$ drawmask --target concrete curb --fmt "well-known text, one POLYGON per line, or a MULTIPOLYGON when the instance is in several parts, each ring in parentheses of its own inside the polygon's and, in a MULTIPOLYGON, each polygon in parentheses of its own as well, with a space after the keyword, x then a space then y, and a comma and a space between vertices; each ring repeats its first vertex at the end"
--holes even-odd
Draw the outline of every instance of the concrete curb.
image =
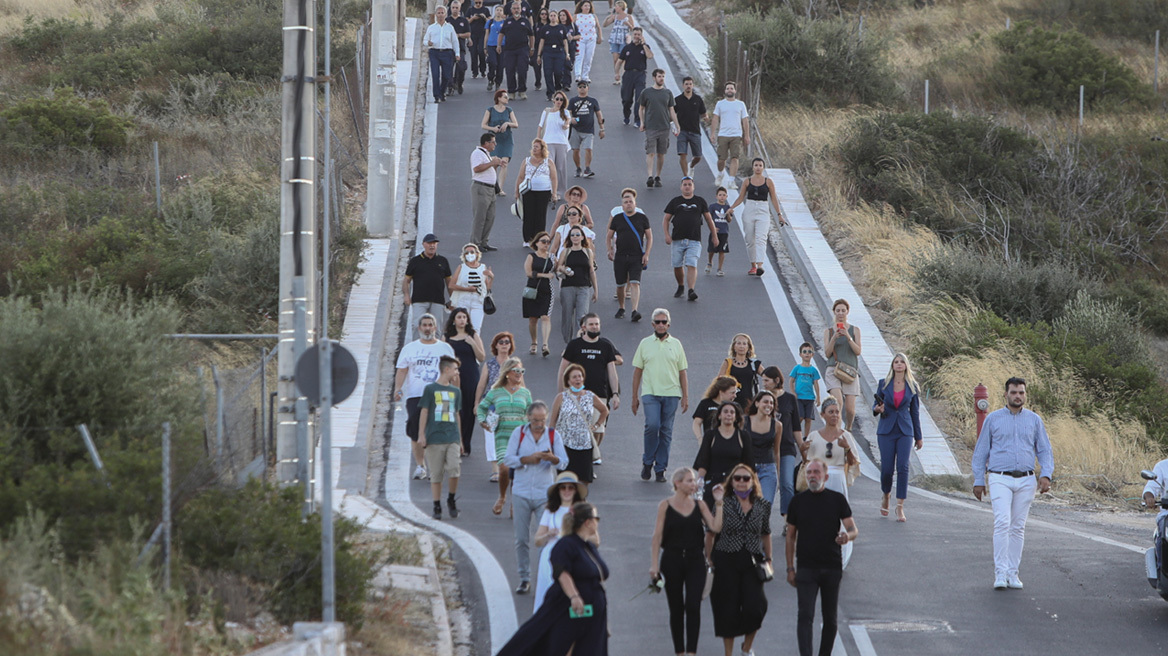
POLYGON ((695 78, 695 85, 700 89, 713 89, 713 75, 712 60, 707 39, 680 16, 669 0, 639 0, 635 6, 636 12, 640 13, 646 23, 658 34, 677 56, 687 70, 687 74, 695 78))
MULTIPOLYGON (((774 230, 778 231, 789 255, 814 295, 823 318, 829 323, 833 320, 830 309, 832 301, 837 298, 862 301, 814 218, 791 171, 786 169, 768 169, 768 175, 775 181, 781 207, 792 228, 784 229, 772 223, 774 230)), ((706 40, 693 28, 684 23, 669 0, 640 0, 637 7, 646 18, 646 25, 672 45, 681 62, 704 74, 709 74, 709 50, 706 40)), ((858 401, 858 406, 866 406, 880 377, 888 370, 894 354, 864 304, 856 302, 850 314, 851 322, 859 327, 864 335, 864 355, 860 357, 862 399, 858 401)), ((960 474, 961 470, 943 434, 926 409, 922 406, 921 419, 925 446, 912 454, 913 468, 918 472, 931 475, 944 474, 960 474)))

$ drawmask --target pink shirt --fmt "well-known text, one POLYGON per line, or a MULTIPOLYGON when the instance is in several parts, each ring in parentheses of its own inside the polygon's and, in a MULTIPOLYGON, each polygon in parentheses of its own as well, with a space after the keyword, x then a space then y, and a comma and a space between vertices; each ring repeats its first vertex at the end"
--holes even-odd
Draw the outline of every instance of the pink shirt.
POLYGON ((899 408, 903 401, 905 393, 904 388, 899 391, 895 391, 893 397, 893 403, 894 407, 899 408))

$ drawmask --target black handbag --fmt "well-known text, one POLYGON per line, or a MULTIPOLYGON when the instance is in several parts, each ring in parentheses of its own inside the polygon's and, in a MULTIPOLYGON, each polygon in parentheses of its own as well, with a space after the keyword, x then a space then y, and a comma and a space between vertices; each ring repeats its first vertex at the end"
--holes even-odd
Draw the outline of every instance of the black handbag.
POLYGON ((756 555, 753 556, 755 572, 759 580, 764 583, 774 580, 774 571, 772 563, 756 555))
POLYGON ((485 315, 493 315, 498 310, 491 294, 489 291, 483 300, 483 311, 485 315))

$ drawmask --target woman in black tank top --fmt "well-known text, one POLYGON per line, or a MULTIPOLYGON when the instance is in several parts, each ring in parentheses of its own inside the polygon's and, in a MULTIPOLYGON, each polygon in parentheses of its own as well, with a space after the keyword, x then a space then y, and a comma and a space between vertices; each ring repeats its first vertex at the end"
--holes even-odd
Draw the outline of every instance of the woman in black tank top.
POLYGON ((752 175, 743 181, 737 198, 729 210, 732 211, 740 205, 746 204, 741 221, 746 234, 746 242, 752 266, 747 274, 761 276, 765 271, 763 264, 766 258, 767 239, 771 225, 770 207, 774 208, 780 227, 786 226, 786 220, 779 206, 773 181, 767 176, 765 162, 760 158, 755 158, 752 163, 752 175))
POLYGON ((713 492, 715 513, 711 513, 706 504, 695 501, 694 496, 698 489, 697 474, 693 469, 682 467, 675 470, 672 477, 674 494, 659 504, 654 533, 652 539, 650 577, 654 582, 663 575, 670 614, 670 626, 675 654, 696 654, 700 628, 700 604, 707 574, 706 555, 704 551, 704 526, 715 532, 721 530, 723 509, 723 489, 721 485, 715 486, 713 492))
POLYGON ((775 418, 776 399, 770 391, 760 391, 752 400, 742 429, 750 444, 756 472, 762 489, 763 497, 772 505, 778 485, 778 474, 777 465, 780 455, 781 440, 783 433, 783 424, 775 418))

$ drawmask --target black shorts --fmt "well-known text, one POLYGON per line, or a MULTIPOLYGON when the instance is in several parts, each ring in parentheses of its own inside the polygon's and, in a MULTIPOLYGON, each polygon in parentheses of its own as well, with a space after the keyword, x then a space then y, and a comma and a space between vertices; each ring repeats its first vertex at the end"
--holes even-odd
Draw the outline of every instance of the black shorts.
POLYGON ((407 412, 406 434, 412 441, 417 442, 418 438, 420 417, 420 409, 419 407, 420 397, 406 399, 405 404, 407 412))
POLYGON ((643 268, 641 254, 622 254, 618 253, 614 257, 613 265, 614 269, 614 278, 617 286, 622 286, 628 283, 640 283, 643 268))
POLYGON ((712 236, 708 238, 708 244, 707 252, 711 254, 716 253, 729 253, 729 233, 719 233, 717 234, 719 241, 718 246, 714 246, 712 242, 712 236))

